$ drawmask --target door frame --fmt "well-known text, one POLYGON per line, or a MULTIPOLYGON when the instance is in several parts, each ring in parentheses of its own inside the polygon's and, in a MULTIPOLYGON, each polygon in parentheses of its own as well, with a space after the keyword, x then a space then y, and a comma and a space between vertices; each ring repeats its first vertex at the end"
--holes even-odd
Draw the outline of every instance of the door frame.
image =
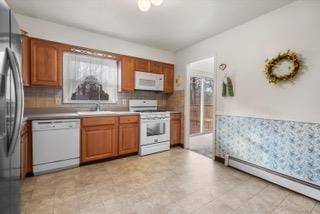
MULTIPOLYGON (((213 96, 214 96, 213 100, 213 104, 214 108, 213 113, 214 121, 213 119, 212 145, 213 143, 212 150, 212 160, 215 160, 215 151, 216 127, 216 123, 217 101, 217 75, 216 62, 215 57, 208 57, 203 59, 195 61, 186 65, 186 76, 185 80, 184 107, 184 138, 184 148, 189 150, 190 146, 190 133, 189 135, 190 129, 190 78, 193 76, 200 76, 198 75, 192 75, 192 64, 200 61, 207 60, 212 60, 213 62, 213 72, 211 78, 213 78, 214 89, 213 96)), ((204 75, 203 75, 201 76, 208 77, 204 75)))

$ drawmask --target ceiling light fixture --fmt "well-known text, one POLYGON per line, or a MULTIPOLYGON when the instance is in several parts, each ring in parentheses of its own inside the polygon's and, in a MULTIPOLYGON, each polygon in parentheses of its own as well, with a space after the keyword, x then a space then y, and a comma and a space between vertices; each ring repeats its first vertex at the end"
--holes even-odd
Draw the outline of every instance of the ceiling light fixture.
POLYGON ((161 5, 163 2, 163 0, 138 0, 138 6, 141 11, 146 12, 150 10, 152 5, 157 6, 161 5))
POLYGON ((158 6, 162 4, 163 2, 163 0, 151 0, 151 3, 156 6, 158 6))
POLYGON ((150 0, 138 0, 138 6, 141 11, 145 12, 149 11, 151 7, 151 3, 150 0))

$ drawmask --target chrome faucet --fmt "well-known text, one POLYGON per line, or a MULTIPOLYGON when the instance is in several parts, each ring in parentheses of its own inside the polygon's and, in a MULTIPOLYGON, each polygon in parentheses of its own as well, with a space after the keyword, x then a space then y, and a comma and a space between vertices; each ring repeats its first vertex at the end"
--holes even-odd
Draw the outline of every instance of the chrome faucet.
POLYGON ((95 106, 95 110, 99 112, 101 108, 100 103, 96 103, 95 106))

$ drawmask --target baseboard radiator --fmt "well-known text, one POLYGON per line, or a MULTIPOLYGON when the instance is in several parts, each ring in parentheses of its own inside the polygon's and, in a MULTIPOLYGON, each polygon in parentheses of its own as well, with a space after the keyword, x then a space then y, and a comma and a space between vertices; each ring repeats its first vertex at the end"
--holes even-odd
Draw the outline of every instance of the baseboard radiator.
POLYGON ((320 201, 320 186, 299 179, 280 173, 274 171, 254 164, 245 161, 226 155, 225 160, 225 165, 235 168, 263 179, 296 192, 300 193, 304 195, 317 200, 320 201))

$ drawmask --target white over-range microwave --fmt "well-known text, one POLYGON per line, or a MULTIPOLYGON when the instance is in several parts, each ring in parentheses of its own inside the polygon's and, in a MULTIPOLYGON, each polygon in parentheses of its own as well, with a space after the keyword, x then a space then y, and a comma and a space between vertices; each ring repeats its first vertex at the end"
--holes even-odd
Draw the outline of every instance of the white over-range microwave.
POLYGON ((163 91, 164 89, 164 75, 162 74, 146 73, 148 72, 135 71, 135 89, 138 90, 142 90, 159 91, 163 91))

